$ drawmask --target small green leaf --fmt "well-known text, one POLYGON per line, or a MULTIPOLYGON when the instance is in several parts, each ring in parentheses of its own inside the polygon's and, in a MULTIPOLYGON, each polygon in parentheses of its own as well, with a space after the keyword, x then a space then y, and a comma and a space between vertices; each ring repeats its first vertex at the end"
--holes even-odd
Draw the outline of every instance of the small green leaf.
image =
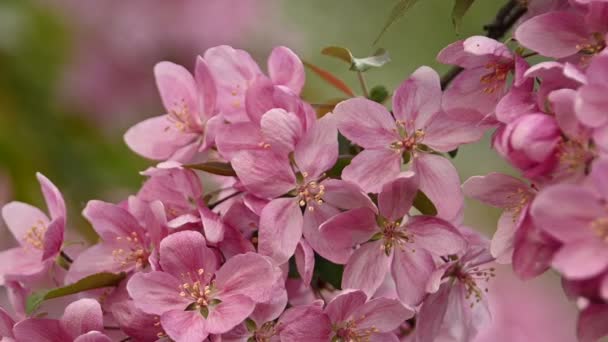
POLYGON ((391 26, 397 21, 402 18, 404 14, 416 4, 419 0, 398 0, 398 2, 394 5, 384 26, 380 33, 373 43, 374 46, 391 26))
POLYGON ((61 297, 89 290, 107 287, 117 286, 126 276, 125 272, 117 274, 107 272, 103 272, 88 276, 74 283, 61 287, 49 290, 38 291, 31 294, 26 300, 26 313, 29 315, 33 313, 39 306, 45 300, 61 297))
POLYGON ((380 48, 372 55, 367 57, 359 58, 354 57, 351 51, 346 48, 338 46, 330 46, 323 49, 321 53, 325 55, 334 57, 346 62, 350 65, 350 70, 363 72, 373 67, 380 67, 389 62, 390 61, 390 57, 388 53, 385 49, 380 48))
POLYGON ((432 202, 422 191, 418 191, 414 200, 413 206, 418 210, 424 215, 427 215, 434 216, 437 214, 437 210, 435 206, 432 202))
POLYGON ((226 176, 237 176, 234 170, 229 163, 215 162, 205 162, 205 163, 186 165, 186 167, 203 171, 213 174, 217 175, 226 176))
POLYGON ((304 66, 306 67, 319 76, 325 81, 337 89, 341 91, 350 97, 354 97, 355 95, 353 91, 341 80, 339 78, 328 71, 321 68, 315 65, 305 61, 303 61, 304 66))
POLYGON ((474 2, 476 0, 454 0, 454 5, 452 11, 452 20, 455 30, 458 32, 463 18, 466 13, 474 2))

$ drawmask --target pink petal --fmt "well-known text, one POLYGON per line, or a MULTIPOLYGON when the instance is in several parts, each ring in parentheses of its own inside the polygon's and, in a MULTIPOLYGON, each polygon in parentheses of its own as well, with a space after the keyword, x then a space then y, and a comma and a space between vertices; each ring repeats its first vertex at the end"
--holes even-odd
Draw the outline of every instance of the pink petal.
POLYGON ((295 113, 288 112, 279 108, 275 108, 266 112, 261 118, 260 124, 262 133, 264 137, 264 142, 268 144, 272 150, 287 154, 293 151, 297 142, 303 133, 300 120, 295 113))
POLYGON ((393 181, 384 185, 378 196, 378 201, 379 213, 384 217, 392 221, 395 221, 404 217, 409 211, 412 206, 415 197, 418 190, 418 179, 414 173, 410 172, 404 176, 400 177, 393 181))
POLYGON ((255 308, 250 317, 259 326, 266 322, 275 320, 275 319, 279 318, 285 309, 288 302, 287 292, 284 287, 284 284, 280 284, 277 291, 276 289, 274 294, 268 302, 258 303, 255 308))
POLYGON ((326 342, 330 339, 330 335, 332 330, 331 326, 331 322, 328 316, 324 314, 321 307, 314 305, 307 305, 294 307, 286 310, 279 320, 279 323, 282 327, 279 333, 280 341, 293 342, 299 341, 316 342, 326 342))
POLYGON ((225 227, 219 215, 204 207, 199 208, 199 212, 203 226, 204 231, 206 240, 211 243, 217 243, 223 240, 224 237, 225 227))
POLYGON ((312 279, 313 272, 315 263, 314 252, 306 240, 301 239, 296 249, 295 254, 296 265, 299 273, 302 279, 303 283, 309 285, 312 279))
POLYGON ((595 160, 592 165, 591 170, 589 177, 596 190, 604 199, 608 199, 608 181, 605 176, 608 174, 608 158, 604 157, 595 160))
POLYGON ((36 173, 36 176, 40 184, 42 192, 44 197, 50 214, 51 220, 61 217, 65 220, 66 216, 66 209, 65 202, 61 193, 55 185, 46 177, 40 173, 36 173))
POLYGON ((127 265, 123 266, 120 261, 115 257, 113 253, 124 246, 113 242, 108 243, 101 243, 91 246, 81 253, 75 258, 68 271, 65 281, 68 283, 72 283, 90 275, 101 272, 107 272, 118 273, 124 271, 129 271, 135 267, 135 263, 133 262, 127 265))
POLYGON ((407 80, 403 82, 395 92, 393 99, 393 112, 396 119, 406 123, 410 123, 414 126, 408 126, 409 133, 412 134, 414 129, 425 128, 429 120, 440 110, 442 93, 438 74, 431 68, 424 66, 417 69, 407 80))
POLYGON ((6 276, 11 275, 34 275, 45 272, 48 268, 48 263, 42 262, 40 253, 37 253, 22 247, 18 247, 0 251, 0 286, 4 286, 6 276))
POLYGON ((587 36, 588 36, 584 19, 579 15, 573 12, 561 11, 554 11, 536 16, 524 22, 516 29, 514 34, 517 41, 526 47, 548 57, 561 58, 569 56, 578 52, 577 45, 585 43, 587 36))
POLYGON ((498 84, 498 87, 493 92, 487 92, 486 88, 493 86, 482 82, 482 78, 493 71, 484 67, 464 70, 451 82, 448 88, 444 91, 442 101, 442 107, 444 111, 449 112, 459 109, 464 109, 478 113, 478 115, 485 115, 493 112, 498 102, 502 97, 504 93, 506 82, 498 84))
POLYGON ((440 156, 429 154, 420 154, 414 159, 413 170, 417 174, 420 183, 419 187, 434 204, 438 212, 437 216, 453 223, 458 223, 462 220, 463 210, 463 196, 460 187, 460 179, 457 171, 451 162, 447 159, 440 156))
POLYGON ((202 117, 205 121, 216 114, 216 108, 217 90, 214 79, 207 63, 201 56, 198 56, 196 60, 195 73, 195 77, 198 93, 198 98, 200 102, 199 106, 202 117))
POLYGON ((604 97, 608 90, 608 86, 604 85, 584 85, 578 89, 577 96, 575 100, 575 108, 578 119, 584 124, 590 127, 600 127, 606 125, 608 121, 605 114, 605 109, 608 104, 608 100, 604 97))
POLYGON ((241 295, 233 295, 229 296, 221 297, 222 302, 210 309, 206 324, 206 328, 209 333, 216 334, 221 334, 226 332, 245 320, 253 311, 255 307, 255 302, 247 296, 241 295))
POLYGON ((159 62, 154 68, 154 72, 158 89, 164 106, 168 113, 184 113, 187 117, 188 122, 195 123, 200 120, 198 116, 199 110, 199 105, 197 97, 197 87, 194 79, 188 70, 181 66, 171 62, 159 62))
POLYGON ((90 331, 99 331, 103 330, 103 315, 101 305, 96 300, 85 298, 83 298, 68 305, 65 310, 60 322, 62 328, 73 338, 75 338, 90 331))
POLYGON ((353 98, 339 103, 335 108, 333 113, 337 118, 337 125, 340 132, 347 138, 354 143, 365 148, 387 148, 393 142, 399 139, 394 120, 385 107, 375 102, 362 98, 353 98))
POLYGON ((48 226, 46 231, 44 235, 43 249, 43 253, 42 258, 43 261, 56 256, 61 250, 64 239, 65 225, 65 221, 63 217, 59 217, 51 222, 48 226))
POLYGON ((0 307, 0 336, 5 337, 14 337, 13 334, 13 326, 15 325, 15 321, 12 318, 4 308, 0 307))
POLYGON ((418 341, 435 341, 440 332, 447 310, 448 303, 451 287, 447 285, 444 285, 435 293, 429 295, 424 302, 419 311, 417 319, 415 334, 418 341))
POLYGON ((133 126, 125 133, 124 139, 129 148, 138 154, 144 157, 155 160, 162 160, 173 159, 176 154, 182 147, 190 145, 198 138, 198 134, 183 132, 176 127, 175 123, 171 122, 167 115, 163 115, 144 120, 133 126))
POLYGON ((516 230, 514 245, 512 263, 514 271, 521 279, 531 279, 545 272, 550 266, 553 256, 559 247, 559 243, 547 237, 547 234, 541 231, 533 224, 531 217, 526 217, 517 231, 516 230))
POLYGON ((182 311, 191 303, 179 295, 182 282, 165 272, 154 271, 147 273, 138 272, 133 275, 127 284, 127 289, 130 297, 135 301, 135 305, 144 312, 151 314, 160 315, 171 310, 182 311))
POLYGON ((186 311, 182 310, 172 310, 161 314, 160 321, 164 330, 171 339, 177 342, 203 341, 208 335, 207 325, 205 320, 199 312, 195 311, 186 311))
POLYGON ((215 272, 218 267, 218 261, 214 252, 206 246, 206 242, 202 234, 194 231, 181 231, 168 236, 161 241, 160 248, 160 264, 165 272, 167 272, 178 278, 189 273, 196 277, 196 275, 201 269, 205 272, 202 276, 207 283, 215 272))
POLYGON ((311 177, 316 177, 325 171, 329 170, 335 164, 338 157, 338 133, 336 128, 335 117, 332 115, 326 115, 318 120, 316 124, 309 129, 297 145, 294 154, 294 158, 300 171, 305 172, 311 177))
POLYGON ((413 246, 412 249, 407 248, 403 250, 396 248, 394 252, 394 259, 391 266, 391 273, 395 281, 397 293, 401 301, 406 305, 413 307, 419 305, 426 293, 426 286, 435 268, 435 264, 430 254, 424 249, 413 246))
POLYGON ((465 40, 458 41, 449 45, 440 52, 437 57, 438 61, 444 64, 451 64, 460 66, 467 69, 481 66, 485 66, 489 62, 512 58, 510 51, 505 45, 493 39, 482 36, 473 36, 465 40))
POLYGON ((150 328, 156 323, 155 316, 146 313, 136 308, 133 300, 126 300, 113 304, 111 307, 112 316, 116 321, 124 333, 137 340, 146 341, 150 340, 154 341, 157 337, 157 333, 161 331, 161 327, 150 328))
POLYGON ((590 342, 597 341, 608 334, 608 304, 591 304, 580 313, 577 325, 577 336, 580 342, 590 342))
POLYGON ((280 108, 292 113, 295 113, 297 117, 301 119, 303 127, 308 127, 306 118, 307 114, 302 101, 297 95, 284 87, 273 84, 272 81, 264 76, 260 76, 253 81, 247 90, 245 102, 248 118, 255 123, 260 123, 262 116, 267 112, 275 108, 280 108))
POLYGON ((241 295, 246 296, 256 302, 265 302, 269 300, 272 293, 273 287, 280 275, 276 268, 271 264, 270 260, 256 253, 247 253, 234 256, 227 261, 216 273, 215 284, 218 290, 218 295, 221 299, 225 296, 241 295))
POLYGON ((479 112, 466 110, 457 109, 449 112, 439 112, 430 119, 424 131, 425 134, 422 142, 426 145, 437 151, 446 152, 453 150, 464 144, 475 142, 481 139, 488 128, 488 126, 480 123, 484 118, 479 112))
POLYGON ((598 238, 593 241, 587 241, 571 242, 561 247, 554 257, 552 262, 552 266, 569 279, 583 279, 592 277, 608 269, 608 250, 604 242, 598 238))
POLYGON ((352 317, 364 317, 357 326, 357 330, 364 330, 370 328, 377 328, 381 333, 390 332, 398 328, 404 321, 413 317, 414 315, 414 311, 405 307, 397 299, 379 298, 375 298, 361 306, 353 313, 352 317))
POLYGON ((112 341, 109 337, 102 333, 98 331, 92 331, 77 337, 74 341, 75 342, 112 342, 112 341))
POLYGON ((342 281, 342 288, 347 289, 357 289, 363 291, 368 297, 372 297, 375 292, 381 285, 387 273, 390 260, 381 247, 383 242, 381 240, 363 244, 360 248, 356 250, 350 258, 344 270, 342 281))
POLYGON ((247 90, 249 82, 253 80, 261 72, 257 64, 247 52, 223 45, 211 48, 205 52, 204 57, 216 82, 217 88, 217 106, 229 122, 246 121, 245 104, 245 93, 247 90))
POLYGON ((604 209, 598 199, 589 191, 578 186, 567 184, 560 184, 545 189, 538 194, 531 206, 531 213, 535 223, 542 229, 559 240, 566 242, 575 241, 581 239, 594 238, 595 236, 589 225, 593 220, 604 215, 604 209), (579 229, 572 229, 572 227, 579 227, 579 229))
POLYGON ((356 184, 337 179, 329 179, 322 182, 325 187, 325 193, 323 197, 324 202, 337 208, 346 209, 350 209, 362 207, 367 207, 373 210, 377 210, 375 205, 367 195, 356 184))
POLYGON ((345 322, 351 318, 356 310, 365 304, 367 300, 367 297, 365 293, 359 290, 354 290, 340 293, 329 302, 326 307, 324 312, 331 319, 332 323, 337 324, 345 322))
POLYGON ((245 150, 254 150, 263 148, 264 141, 259 126, 251 122, 239 122, 237 123, 221 125, 218 129, 216 137, 216 145, 221 155, 229 161, 239 152, 245 150))
POLYGON ((294 93, 299 94, 304 86, 305 78, 304 66, 298 56, 293 51, 286 47, 282 46, 278 46, 273 49, 268 60, 268 70, 270 77, 275 84, 279 85, 283 85, 291 89, 294 93))
POLYGON ((13 330, 16 341, 56 342, 67 341, 73 340, 62 328, 58 320, 39 318, 28 318, 16 324, 13 330))
POLYGON ((30 246, 30 243, 26 239, 28 233, 35 227, 38 231, 47 226, 49 222, 47 216, 39 209, 28 204, 20 202, 10 202, 2 207, 2 218, 13 235, 22 246, 30 246))
POLYGON ((258 250, 260 254, 271 257, 277 264, 281 264, 287 261, 294 253, 299 240, 302 235, 303 217, 299 206, 296 200, 292 198, 278 198, 266 205, 262 211, 260 218, 258 250))
POLYGON ((576 95, 576 91, 572 89, 561 89, 553 91, 549 94, 548 99, 550 102, 555 113, 555 117, 559 126, 567 137, 581 141, 587 140, 589 136, 589 129, 581 124, 576 115, 574 106, 576 95))
POLYGON ((367 241, 378 231, 378 227, 375 215, 373 211, 367 207, 352 209, 338 214, 329 219, 322 224, 319 229, 323 238, 331 243, 336 249, 350 249, 359 244, 367 241))
POLYGON ((265 151, 244 151, 239 153, 234 156, 231 163, 239 178, 245 187, 256 196, 266 198, 273 198, 284 194, 295 187, 295 177, 291 168, 289 160, 286 155, 280 155, 267 150, 265 151))
POLYGON ((530 194, 529 187, 522 181, 514 177, 500 173, 491 173, 484 176, 473 176, 463 183, 463 190, 466 196, 473 198, 485 204, 500 208, 510 208, 520 204, 521 196, 530 194))
POLYGON ((507 264, 511 262, 513 256, 515 235, 517 228, 519 228, 519 222, 522 218, 522 214, 518 217, 514 217, 512 212, 508 211, 504 211, 501 215, 498 221, 497 228, 492 238, 490 251, 498 263, 507 264))
POLYGON ((143 234, 143 230, 139 225, 137 221, 128 211, 117 205, 96 200, 90 200, 82 213, 85 218, 90 222, 95 230, 102 239, 110 242, 116 240, 117 237, 130 237, 132 233, 135 233, 141 238, 143 234))
POLYGON ((370 149, 362 151, 352 160, 350 164, 343 169, 342 176, 343 180, 357 184, 363 191, 368 192, 377 193, 381 191, 383 185, 395 179, 400 174, 401 154, 397 151, 386 148, 387 149, 370 149))
POLYGON ((538 112, 535 95, 536 95, 533 91, 534 82, 532 78, 526 79, 524 84, 520 86, 513 86, 510 90, 498 103, 496 107, 496 118, 503 123, 508 123, 513 121, 522 115, 531 113, 538 112))
POLYGON ((406 229, 414 235, 414 239, 415 245, 423 248, 428 251, 437 255, 443 255, 456 254, 462 251, 466 246, 466 242, 458 230, 448 222, 436 217, 428 216, 412 216, 406 225, 406 229))
POLYGON ((339 213, 338 209, 329 205, 321 205, 313 211, 306 210, 304 214, 303 229, 303 234, 305 238, 316 252, 324 258, 338 264, 345 264, 352 253, 352 249, 350 245, 348 248, 339 248, 330 240, 325 237, 319 230, 319 226, 326 221, 339 213))

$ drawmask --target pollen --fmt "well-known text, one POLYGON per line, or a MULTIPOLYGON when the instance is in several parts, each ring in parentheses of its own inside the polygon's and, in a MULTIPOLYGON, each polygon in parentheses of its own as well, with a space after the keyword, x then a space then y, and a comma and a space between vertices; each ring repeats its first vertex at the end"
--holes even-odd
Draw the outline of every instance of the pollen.
POLYGON ((470 307, 472 307, 483 299, 483 294, 488 292, 487 288, 481 289, 478 283, 483 282, 488 282, 495 277, 495 268, 491 267, 486 269, 482 269, 477 267, 464 271, 460 265, 456 265, 456 268, 451 273, 456 279, 464 285, 466 291, 465 298, 471 301, 470 307))
POLYGON ((585 43, 576 45, 576 47, 581 54, 592 56, 596 55, 604 50, 606 46, 606 41, 605 43, 604 37, 601 33, 595 32, 591 36, 589 41, 585 43))
POLYGON ((179 285, 178 289, 180 296, 189 300, 192 300, 197 310, 208 306, 210 301, 210 297, 212 292, 212 284, 204 285, 204 283, 201 279, 205 272, 203 269, 198 269, 195 276, 189 273, 182 275, 183 283, 179 285))
MULTIPOLYGON (((418 146, 423 139, 425 135, 424 131, 420 129, 415 130, 413 134, 408 136, 406 132, 402 129, 398 129, 399 132, 401 132, 401 140, 391 143, 390 148, 400 153, 404 151, 412 151, 418 148, 418 146)), ((398 126, 405 125, 401 123, 398 123, 398 126)))
POLYGON ((28 230, 23 238, 27 244, 35 249, 42 250, 44 247, 44 236, 46 232, 47 228, 43 221, 39 220, 28 230))
POLYGON ((189 121, 189 109, 184 99, 174 103, 173 108, 169 111, 168 116, 169 121, 173 123, 176 129, 182 132, 185 132, 193 130, 189 121))
POLYGON ((136 232, 132 232, 126 236, 122 236, 116 237, 116 241, 122 244, 123 248, 117 248, 112 251, 112 255, 115 261, 124 267, 134 264, 136 269, 143 269, 148 263, 148 258, 150 254, 147 248, 145 248, 143 242, 136 232))
POLYGON ((513 201, 513 205, 506 209, 512 212, 513 220, 517 221, 524 208, 527 206, 531 199, 531 194, 523 189, 521 188, 516 189, 518 190, 506 196, 513 201))
MULTIPOLYGON (((380 247, 385 253, 388 256, 395 247, 399 248, 402 250, 406 250, 407 244, 414 242, 414 235, 408 232, 407 231, 406 227, 401 225, 400 222, 387 222, 382 225, 381 229, 381 233, 383 238, 383 242, 380 247)), ((415 249, 411 249, 411 252, 415 253, 415 249)))
POLYGON ((304 183, 297 187, 297 196, 298 204, 302 207, 307 207, 309 211, 314 211, 315 205, 322 205, 324 202, 323 197, 325 194, 325 186, 317 181, 312 181, 306 182, 307 173, 303 172, 302 174, 304 178, 304 183))
POLYGON ((487 94, 491 94, 495 92, 505 84, 507 78, 509 73, 514 67, 514 63, 489 62, 484 66, 489 72, 480 78, 480 83, 485 85, 483 92, 487 94))
POLYGON ((608 243, 608 217, 604 217, 594 220, 591 224, 591 228, 604 242, 608 243))
POLYGON ((371 341, 371 336, 379 332, 379 329, 373 326, 368 328, 362 329, 358 329, 358 325, 365 316, 362 316, 355 319, 349 320, 339 325, 334 327, 335 335, 335 340, 331 341, 350 342, 367 342, 371 341))

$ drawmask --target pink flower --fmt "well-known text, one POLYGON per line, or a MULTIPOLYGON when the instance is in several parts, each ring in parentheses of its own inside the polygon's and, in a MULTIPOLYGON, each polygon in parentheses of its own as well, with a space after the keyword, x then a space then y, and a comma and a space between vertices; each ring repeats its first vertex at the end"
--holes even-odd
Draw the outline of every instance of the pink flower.
POLYGON ((608 25, 606 25, 605 15, 608 3, 600 1, 595 1, 579 12, 573 9, 553 11, 533 17, 524 22, 514 32, 516 40, 524 46, 545 56, 556 58, 563 58, 578 55, 584 63, 589 55, 593 55, 602 51, 606 45, 605 35, 608 31, 608 25))
POLYGON ((491 242, 490 249, 492 255, 498 263, 513 263, 513 267, 518 276, 527 279, 541 274, 549 268, 552 257, 556 248, 556 242, 545 233, 541 232, 533 223, 529 213, 530 204, 534 198, 536 191, 522 181, 507 175, 496 173, 492 173, 485 176, 475 176, 468 179, 463 185, 464 194, 491 206, 504 209, 491 242))
MULTIPOLYGON (((161 226, 150 222, 144 229, 135 217, 127 210, 117 205, 95 200, 91 200, 83 211, 83 215, 91 224, 101 239, 101 242, 82 252, 71 265, 66 278, 66 282, 74 282, 86 276, 99 272, 129 272, 135 270, 141 270, 147 266, 154 246, 153 241, 159 241, 162 237, 161 226)), ((146 210, 164 212, 163 206, 149 206, 146 210)), ((149 216, 153 216, 152 211, 149 216)))
POLYGON ((510 123, 498 129, 493 136, 493 147, 506 159, 514 166, 521 170, 526 178, 539 179, 551 173, 555 168, 558 162, 558 150, 562 140, 561 131, 555 119, 551 116, 541 113, 535 113, 522 116, 510 123))
POLYGON ((474 36, 464 40, 458 41, 449 45, 438 54, 437 59, 440 63, 457 65, 465 69, 450 83, 443 96, 442 108, 448 112, 459 109, 465 109, 478 112, 482 117, 494 112, 494 108, 505 93, 508 75, 517 68, 513 55, 509 50, 507 46, 493 39, 481 36, 474 36))
POLYGON ((21 246, 0 252, 0 285, 4 285, 4 278, 9 275, 32 276, 38 275, 46 271, 54 262, 53 258, 58 255, 62 247, 66 222, 66 209, 64 200, 62 195, 55 185, 42 174, 36 173, 47 206, 50 217, 37 208, 23 202, 10 202, 2 207, 2 216, 9 229, 21 246))
POLYGON ((197 341, 205 339, 209 334, 221 334, 230 330, 247 318, 254 310, 256 303, 269 301, 273 287, 280 278, 280 273, 266 258, 254 253, 241 254, 233 257, 220 267, 216 254, 206 246, 205 240, 201 234, 193 231, 183 231, 167 236, 160 244, 160 264, 163 271, 155 271, 148 273, 137 273, 129 281, 127 288, 137 307, 149 314, 159 315, 161 324, 168 336, 177 341, 197 341))
POLYGON ((405 307, 397 299, 377 298, 369 300, 365 293, 361 291, 349 291, 347 290, 337 296, 328 303, 324 311, 326 315, 330 318, 332 326, 332 340, 349 341, 369 340, 374 341, 397 341, 397 338, 392 331, 399 327, 404 321, 414 316, 414 311, 405 307))
POLYGON ((194 77, 182 66, 169 62, 162 62, 157 64, 154 69, 157 85, 167 114, 148 119, 137 124, 129 129, 124 137, 127 144, 134 152, 147 158, 157 160, 176 160, 188 163, 196 152, 205 150, 211 146, 214 140, 213 127, 221 122, 216 107, 217 90, 216 85, 205 60, 199 56, 196 61, 195 73, 194 77))
POLYGON ((61 319, 33 318, 29 318, 15 324, 13 331, 17 341, 63 342, 67 341, 82 342, 111 342, 111 339, 102 333, 103 329, 103 316, 101 306, 96 300, 90 299, 80 299, 67 306, 61 319))
POLYGON ((494 268, 487 265, 494 260, 488 251, 487 240, 474 231, 464 230, 463 233, 467 239, 468 246, 465 252, 451 257, 442 265, 434 273, 427 286, 430 294, 424 301, 417 316, 415 333, 418 341, 433 341, 437 340, 456 341, 472 341, 478 333, 491 320, 484 289, 478 284, 483 281, 487 282, 490 278, 494 277, 494 268))
POLYGON ((553 259, 552 266, 569 279, 583 279, 592 277, 608 269, 608 213, 604 202, 608 199, 608 188, 605 177, 608 171, 608 160, 598 159, 593 163, 589 179, 589 187, 571 184, 558 184, 543 189, 537 196, 532 204, 531 211, 534 221, 543 230, 563 243, 562 247, 558 250, 553 259))
POLYGON ((605 95, 608 91, 608 51, 593 58, 586 72, 586 79, 584 84, 579 88, 576 94, 575 105, 576 114, 579 120, 585 125, 593 129, 593 136, 594 140, 598 146, 604 153, 608 152, 608 121, 606 118, 606 108, 608 108, 608 101, 605 95))
MULTIPOLYGON (((217 82, 218 94, 218 108, 226 119, 232 123, 248 121, 247 107, 251 105, 246 103, 246 96, 250 86, 256 78, 263 75, 258 65, 247 52, 224 45, 211 48, 205 52, 204 57, 209 64, 210 70, 217 82)), ((268 69, 271 81, 273 85, 281 86, 296 95, 300 94, 304 84, 305 77, 303 64, 294 52, 285 47, 280 46, 273 49, 268 59, 268 69)))
POLYGON ((460 182, 457 172, 448 160, 429 152, 433 150, 445 152, 455 149, 461 144, 474 141, 481 137, 483 130, 473 124, 465 117, 447 114, 441 111, 441 91, 438 73, 427 67, 421 67, 397 89, 393 98, 393 116, 381 105, 366 99, 358 98, 346 100, 336 106, 334 113, 338 118, 338 127, 341 133, 354 143, 364 148, 343 171, 342 176, 344 180, 358 184, 364 191, 377 193, 382 189, 383 185, 395 179, 399 174, 404 155, 411 159, 410 169, 416 172, 420 181, 420 188, 435 204, 441 217, 450 221, 461 221, 463 205, 461 199, 460 182))
POLYGON ((405 177, 401 177, 385 185, 378 196, 379 209, 366 207, 356 208, 337 215, 322 224, 320 230, 327 240, 332 242, 334 248, 346 250, 352 253, 345 267, 342 282, 342 288, 360 289, 371 298, 384 280, 389 271, 395 280, 397 293, 404 304, 415 306, 421 302, 426 292, 425 286, 430 276, 435 270, 435 257, 457 253, 465 247, 465 242, 458 231, 449 223, 439 218, 428 216, 408 216, 417 190, 416 177, 410 173, 405 177), (351 252, 356 245, 361 246, 351 252))

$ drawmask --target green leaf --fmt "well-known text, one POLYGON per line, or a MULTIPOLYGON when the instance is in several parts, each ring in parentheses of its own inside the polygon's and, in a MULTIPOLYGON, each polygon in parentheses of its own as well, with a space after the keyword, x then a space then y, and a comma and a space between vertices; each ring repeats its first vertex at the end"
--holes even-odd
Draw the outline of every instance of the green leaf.
POLYGON ((315 65, 305 61, 303 61, 304 66, 306 67, 319 76, 325 81, 334 87, 350 97, 354 97, 355 95, 353 91, 341 80, 339 78, 328 71, 321 68, 315 65))
POLYGON ((462 20, 463 16, 464 16, 474 2, 476 0, 454 0, 454 5, 452 11, 452 21, 455 29, 458 33, 462 20))
POLYGON ((65 286, 49 290, 38 291, 31 294, 26 300, 26 313, 29 315, 37 310, 41 303, 45 300, 61 297, 89 290, 107 287, 117 286, 126 276, 125 272, 117 274, 107 272, 103 272, 88 276, 76 282, 65 286))
POLYGON ((388 53, 385 49, 380 48, 372 55, 367 57, 359 58, 354 57, 351 51, 346 48, 338 46, 330 46, 325 48, 321 52, 322 54, 336 58, 344 61, 350 65, 350 70, 363 72, 374 67, 380 67, 389 62, 390 61, 390 57, 388 53))
POLYGON ((404 14, 416 4, 420 0, 399 0, 394 6, 391 11, 387 20, 382 30, 378 36, 373 43, 374 46, 391 26, 397 21, 402 18, 404 14))
POLYGON ((217 175, 226 176, 237 176, 234 170, 229 163, 215 162, 205 162, 205 163, 186 165, 186 167, 203 171, 213 174, 217 175))
POLYGON ((418 191, 414 200, 413 206, 418 210, 424 215, 427 215, 434 216, 437 214, 437 210, 433 203, 432 202, 422 191, 418 191))

